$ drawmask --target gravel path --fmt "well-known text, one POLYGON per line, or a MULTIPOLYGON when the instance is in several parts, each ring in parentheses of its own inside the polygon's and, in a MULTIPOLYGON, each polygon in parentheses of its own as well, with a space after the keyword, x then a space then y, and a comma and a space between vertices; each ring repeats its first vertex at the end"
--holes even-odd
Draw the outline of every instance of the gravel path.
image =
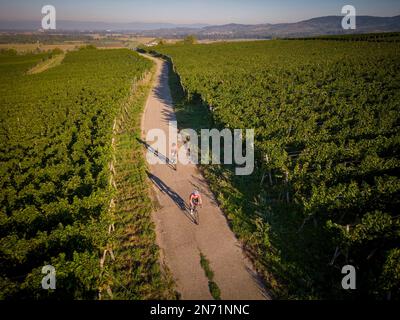
MULTIPOLYGON (((214 273, 214 280, 220 289, 222 299, 227 300, 247 299, 254 300, 269 299, 268 295, 259 283, 258 278, 242 251, 241 247, 228 225, 225 217, 219 208, 206 182, 195 166, 178 164, 177 172, 166 164, 148 165, 149 170, 148 175, 153 184, 160 208, 152 214, 156 225, 157 241, 162 251, 163 258, 171 271, 177 285, 177 289, 185 300, 199 299, 203 300, 212 299, 208 286, 208 281, 200 264, 200 251, 206 256, 214 273), (203 197, 203 206, 200 210, 200 224, 196 225, 192 220, 190 214, 186 209, 188 198, 195 186, 199 189, 203 197)), ((151 57, 157 65, 156 79, 147 101, 142 121, 142 127, 144 138, 148 131, 155 128, 162 129, 168 136, 169 121, 176 119, 172 106, 172 101, 168 84, 168 68, 166 62, 151 57)))

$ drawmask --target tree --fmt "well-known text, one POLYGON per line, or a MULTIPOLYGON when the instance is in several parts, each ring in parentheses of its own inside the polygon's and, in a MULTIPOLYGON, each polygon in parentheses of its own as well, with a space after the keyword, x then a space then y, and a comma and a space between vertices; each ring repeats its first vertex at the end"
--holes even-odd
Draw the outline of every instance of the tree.
POLYGON ((183 42, 185 43, 183 44, 193 44, 197 43, 197 39, 196 36, 192 35, 188 35, 188 36, 184 38, 183 42))

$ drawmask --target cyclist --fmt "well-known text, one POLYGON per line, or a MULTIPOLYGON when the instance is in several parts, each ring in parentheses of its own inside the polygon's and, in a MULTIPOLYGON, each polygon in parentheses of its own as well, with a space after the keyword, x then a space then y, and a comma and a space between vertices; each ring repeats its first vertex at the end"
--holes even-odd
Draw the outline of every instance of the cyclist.
POLYGON ((171 153, 170 164, 174 166, 175 170, 176 170, 177 161, 178 151, 176 143, 174 143, 172 144, 171 153))
POLYGON ((200 205, 201 207, 202 203, 202 199, 200 194, 198 190, 194 190, 191 194, 189 198, 190 210, 191 215, 193 215, 194 208, 200 205))

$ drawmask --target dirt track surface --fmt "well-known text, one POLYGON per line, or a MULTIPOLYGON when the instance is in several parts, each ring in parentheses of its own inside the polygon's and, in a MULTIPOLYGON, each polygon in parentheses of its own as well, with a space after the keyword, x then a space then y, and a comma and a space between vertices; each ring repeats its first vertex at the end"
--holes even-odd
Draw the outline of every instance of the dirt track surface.
MULTIPOLYGON (((157 242, 161 249, 163 258, 173 275, 182 298, 188 300, 196 299, 205 300, 212 299, 208 286, 208 280, 200 264, 200 251, 206 256, 214 273, 214 280, 221 291, 221 298, 225 300, 236 300, 240 299, 257 300, 269 299, 268 295, 260 284, 257 276, 242 251, 241 246, 229 227, 225 217, 219 208, 206 182, 195 166, 191 164, 186 166, 178 164, 177 172, 167 164, 149 165, 148 176, 153 185, 160 208, 152 214, 156 226, 157 242), (196 186, 203 196, 203 207, 199 210, 200 220, 199 226, 194 223, 187 209, 189 195, 196 186)), ((161 129, 168 135, 169 121, 176 120, 172 105, 172 101, 168 84, 168 67, 165 61, 152 58, 157 65, 156 79, 147 101, 142 121, 143 141, 150 129, 161 129)), ((159 154, 160 158, 167 155, 159 154)))

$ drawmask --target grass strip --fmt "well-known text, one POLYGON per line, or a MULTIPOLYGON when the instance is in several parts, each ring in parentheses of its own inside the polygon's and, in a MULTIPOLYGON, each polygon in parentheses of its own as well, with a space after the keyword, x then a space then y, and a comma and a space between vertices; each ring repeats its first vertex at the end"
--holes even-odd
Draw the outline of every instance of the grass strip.
POLYGON ((203 269, 207 278, 208 278, 208 282, 209 290, 212 296, 215 300, 221 300, 221 294, 220 290, 218 286, 214 281, 214 274, 206 257, 201 252, 200 254, 200 262, 201 266, 203 269))

